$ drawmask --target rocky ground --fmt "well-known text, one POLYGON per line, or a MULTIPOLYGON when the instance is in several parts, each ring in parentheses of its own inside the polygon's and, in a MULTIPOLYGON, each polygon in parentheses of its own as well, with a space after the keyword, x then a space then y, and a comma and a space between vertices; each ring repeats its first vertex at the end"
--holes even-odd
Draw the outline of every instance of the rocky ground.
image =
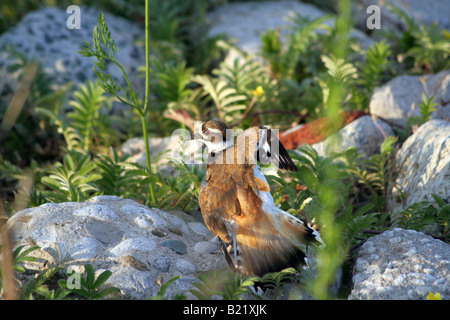
MULTIPOLYGON (((100 196, 81 203, 46 204, 17 213, 9 221, 13 234, 14 244, 40 245, 41 249, 38 254, 54 263, 81 268, 86 263, 92 263, 98 271, 106 269, 114 272, 107 284, 119 287, 126 298, 143 299, 153 296, 158 290, 157 279, 161 274, 165 281, 176 275, 184 276, 169 287, 168 297, 172 299, 177 292, 188 292, 199 273, 227 267, 217 242, 204 225, 199 214, 178 211, 168 212, 143 206, 131 200, 108 196, 100 196)), ((399 174, 389 189, 388 212, 395 212, 399 207, 430 199, 430 194, 434 193, 450 203, 450 69, 437 74, 426 76, 398 76, 375 91, 370 102, 370 114, 349 115, 339 132, 341 144, 331 147, 326 136, 310 141, 313 124, 295 128, 279 135, 284 144, 293 150, 304 142, 310 143, 322 155, 354 146, 368 156, 377 152, 384 138, 395 134, 394 128, 404 128, 406 119, 417 114, 423 92, 434 92, 437 107, 429 121, 416 130, 405 142, 396 155, 396 163, 400 164, 399 174), (408 196, 404 201, 399 195, 406 192, 408 196)), ((443 299, 450 299, 450 246, 425 234, 409 230, 395 229, 372 237, 357 251, 350 299, 426 299, 428 292, 439 292, 443 299)), ((81 83, 89 79, 95 80, 91 59, 81 57, 77 52, 85 39, 91 39, 93 26, 97 23, 99 11, 83 7, 83 29, 74 31, 54 25, 66 23, 67 14, 62 9, 46 8, 30 14, 17 26, 0 37, 0 47, 10 45, 22 50, 29 57, 39 57, 56 82, 62 84, 68 82, 81 83)), ((224 32, 235 38, 238 46, 249 53, 257 53, 261 31, 284 25, 284 17, 294 11, 314 18, 324 14, 321 10, 311 5, 295 1, 268 1, 235 3, 220 7, 210 14, 211 35, 224 32)), ((131 79, 137 79, 138 67, 143 64, 144 54, 132 42, 144 33, 141 28, 123 19, 106 14, 106 18, 120 49, 120 62, 129 70, 131 79)), ((404 7, 409 14, 427 23, 436 20, 447 28, 449 14, 439 10, 450 6, 420 5, 420 1, 394 1, 404 7)), ((10 66, 15 62, 10 53, 0 52, 0 99, 9 99, 17 86, 17 76, 10 66)), ((138 160, 142 155, 138 137, 127 143, 122 148, 138 160)), ((154 148, 164 153, 170 145, 168 138, 159 138, 152 141, 154 148)), ((371 39, 356 29, 353 34, 364 45, 370 45, 371 39)), ((40 264, 30 264, 29 268, 41 268, 40 264)), ((396 24, 396 17, 392 16, 388 22, 396 24)), ((233 51, 226 59, 233 59, 233 51)))

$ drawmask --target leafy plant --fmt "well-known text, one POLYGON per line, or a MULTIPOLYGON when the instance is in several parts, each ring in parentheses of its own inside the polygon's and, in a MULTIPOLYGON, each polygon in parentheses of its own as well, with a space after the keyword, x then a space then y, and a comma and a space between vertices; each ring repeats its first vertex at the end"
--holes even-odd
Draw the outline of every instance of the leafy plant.
POLYGON ((443 240, 449 240, 450 204, 447 204, 442 198, 435 194, 431 194, 435 202, 433 203, 429 201, 423 201, 415 203, 402 210, 392 214, 392 227, 400 227, 406 229, 413 229, 419 231, 424 231, 426 226, 432 226, 436 224, 439 226, 437 231, 442 239, 443 240))
POLYGON ((63 202, 70 201, 79 202, 88 199, 92 193, 99 191, 98 187, 92 183, 102 178, 100 175, 92 172, 96 167, 95 162, 91 161, 89 155, 75 151, 67 153, 63 160, 63 163, 55 163, 55 170, 50 170, 48 176, 43 177, 41 181, 43 185, 53 190, 54 191, 43 191, 44 195, 52 202, 63 202))
POLYGON ((49 289, 45 283, 53 278, 60 270, 64 269, 64 267, 58 266, 50 266, 50 267, 41 271, 37 276, 26 283, 22 288, 20 292, 20 298, 29 300, 40 299, 62 299, 68 295, 69 293, 66 289, 59 289, 55 291, 55 289, 49 289))
POLYGON ((105 155, 101 155, 95 160, 98 170, 98 174, 102 177, 96 181, 97 188, 107 195, 124 196, 132 194, 132 190, 129 186, 134 184, 134 177, 128 173, 126 169, 125 164, 129 156, 127 155, 119 156, 117 151, 113 148, 110 148, 110 156, 105 155))
POLYGON ((200 281, 192 285, 197 288, 189 291, 201 300, 209 300, 215 295, 222 296, 224 300, 242 300, 242 295, 248 293, 248 288, 254 285, 257 280, 258 282, 258 277, 249 276, 245 276, 239 273, 235 273, 229 270, 223 269, 219 270, 215 270, 208 273, 199 275, 198 277, 200 281))
POLYGON ((442 70, 448 69, 449 65, 448 58, 450 54, 450 44, 446 38, 445 34, 445 30, 441 30, 438 24, 434 23, 428 26, 422 25, 406 14, 403 10, 396 6, 391 4, 387 4, 387 8, 402 19, 406 27, 399 35, 394 32, 386 32, 385 35, 395 41, 399 62, 404 64, 407 69, 412 69, 419 72, 423 71, 436 73, 442 70))
MULTIPOLYGON (((113 287, 108 287, 101 290, 101 286, 109 279, 112 274, 112 272, 108 270, 104 271, 96 277, 94 267, 90 264, 85 264, 85 276, 81 276, 80 281, 80 288, 70 288, 67 284, 67 280, 60 280, 59 284, 63 288, 71 293, 74 293, 80 296, 90 300, 101 299, 109 296, 114 295, 120 294, 120 289, 113 287)), ((70 276, 74 274, 68 275, 70 276)))
POLYGON ((238 119, 238 115, 235 114, 246 109, 246 105, 242 103, 248 98, 244 94, 239 94, 236 89, 229 86, 225 80, 218 79, 214 79, 206 75, 196 75, 191 79, 202 86, 204 92, 202 96, 210 98, 213 102, 217 111, 217 115, 222 121, 231 123, 238 119))
POLYGON ((369 103, 375 87, 379 85, 383 79, 383 74, 387 69, 390 64, 388 59, 391 55, 390 45, 383 39, 381 42, 375 42, 367 51, 364 63, 359 67, 361 76, 359 77, 355 86, 352 86, 352 93, 351 104, 357 109, 367 111, 369 110, 369 103))
POLYGON ((291 282, 295 276, 296 271, 292 268, 284 270, 278 272, 270 273, 263 275, 259 281, 262 286, 272 291, 275 299, 281 299, 283 295, 282 294, 282 289, 283 289, 282 285, 288 282, 291 282))
POLYGON ((394 145, 397 141, 397 137, 387 136, 380 147, 380 153, 375 154, 367 159, 362 159, 360 154, 357 153, 356 149, 352 148, 345 153, 344 160, 346 163, 348 172, 352 174, 356 179, 355 183, 359 183, 369 190, 369 196, 378 212, 385 212, 385 203, 387 195, 387 184, 391 177, 391 173, 393 168, 393 163, 392 158, 395 150, 394 145))
POLYGON ((404 141, 412 134, 413 130, 420 126, 429 120, 432 114, 436 109, 437 103, 433 102, 434 96, 429 97, 424 93, 422 93, 422 100, 419 106, 420 112, 420 116, 412 116, 406 119, 406 122, 404 130, 398 130, 398 134, 401 140, 404 141))
MULTIPOLYGON (((166 282, 164 283, 159 283, 162 277, 161 276, 159 280, 158 278, 158 284, 160 285, 160 289, 155 296, 149 299, 152 300, 166 300, 168 299, 164 296, 168 287, 174 282, 182 277, 183 276, 174 276, 166 282)), ((179 294, 176 295, 174 300, 180 300, 184 299, 184 294, 179 293, 179 294)))
POLYGON ((21 245, 16 248, 13 253, 14 265, 14 270, 21 273, 25 272, 25 268, 19 264, 26 261, 35 261, 38 259, 28 254, 39 249, 41 248, 38 246, 34 246, 30 247, 25 250, 24 251, 25 245, 21 245))
MULTIPOLYGON (((142 129, 144 137, 146 156, 146 160, 147 168, 151 171, 151 160, 148 140, 147 121, 147 115, 150 108, 149 99, 149 74, 150 70, 149 55, 149 16, 148 12, 149 6, 148 0, 145 0, 145 40, 146 58, 145 81, 145 95, 143 105, 138 98, 138 93, 134 91, 128 76, 125 70, 115 58, 117 51, 115 40, 111 37, 111 33, 104 19, 103 13, 100 14, 98 24, 94 29, 93 38, 93 46, 90 45, 89 42, 85 41, 85 47, 79 52, 85 56, 90 57, 97 57, 95 72, 103 89, 114 96, 122 102, 132 107, 137 112, 141 119, 142 129), (110 61, 120 69, 127 83, 127 87, 115 83, 106 69, 107 65, 106 61, 110 61)), ((154 204, 156 201, 154 188, 151 182, 149 185, 151 200, 154 204)))
POLYGON ((103 116, 102 108, 111 109, 111 99, 105 96, 103 88, 96 83, 88 80, 87 85, 80 84, 78 90, 74 92, 74 99, 70 101, 69 105, 74 109, 66 115, 70 122, 70 127, 76 129, 82 139, 81 144, 83 151, 89 151, 93 140, 97 140, 97 144, 106 145, 111 144, 111 139, 107 139, 107 137, 113 137, 111 127, 108 117, 103 116), (105 141, 98 141, 102 139, 105 141))

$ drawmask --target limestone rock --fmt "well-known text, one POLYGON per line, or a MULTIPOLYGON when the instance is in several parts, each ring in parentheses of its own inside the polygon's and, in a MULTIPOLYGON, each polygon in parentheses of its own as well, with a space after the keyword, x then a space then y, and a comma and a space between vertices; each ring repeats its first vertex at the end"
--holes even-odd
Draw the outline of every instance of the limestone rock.
MULTIPOLYGON (((161 274, 163 283, 178 275, 184 276, 170 285, 166 297, 171 298, 178 293, 186 293, 191 287, 192 282, 197 281, 196 274, 228 267, 215 237, 197 226, 202 223, 190 215, 183 212, 167 212, 153 208, 149 208, 134 201, 113 196, 99 196, 82 203, 48 203, 35 208, 30 208, 17 213, 8 221, 15 246, 24 244, 41 246, 41 250, 36 254, 53 264, 82 269, 85 264, 90 263, 97 270, 110 270, 112 275, 106 284, 120 288, 126 299, 148 299, 155 295, 160 288, 156 283, 161 274)), ((30 269, 41 269, 42 265, 31 262, 26 265, 30 269)))
POLYGON ((367 157, 379 152, 380 146, 386 137, 395 135, 389 125, 380 119, 375 120, 369 115, 357 119, 346 126, 334 135, 318 143, 313 144, 312 146, 321 156, 325 156, 333 152, 342 152, 353 146, 360 152, 367 157))
POLYGON ((405 207, 421 201, 433 201, 431 194, 434 193, 441 197, 446 203, 450 202, 450 122, 442 120, 431 120, 424 124, 412 135, 406 140, 397 154, 395 160, 398 167, 396 170, 397 176, 395 179, 394 184, 389 186, 391 192, 388 193, 387 204, 387 210, 391 212, 399 211, 404 208, 401 198, 402 193, 406 196, 405 207))
POLYGON ((417 231, 397 228, 372 237, 365 242, 358 251, 353 274, 353 289, 348 299, 377 300, 426 300, 429 292, 440 292, 442 299, 450 299, 450 245, 417 231))
POLYGON ((437 103, 436 109, 431 116, 432 119, 437 119, 450 120, 450 108, 448 105, 450 102, 450 70, 446 70, 435 75, 421 76, 411 76, 405 75, 396 77, 375 91, 370 102, 370 113, 380 117, 404 128, 408 117, 421 115, 419 106, 422 100, 422 94, 424 93, 428 96, 434 96, 433 102, 437 103))
MULTIPOLYGON (((43 64, 45 70, 50 76, 52 81, 58 87, 68 82, 76 84, 84 83, 88 80, 96 81, 97 77, 93 70, 95 57, 85 57, 78 53, 83 45, 85 40, 92 44, 92 35, 99 18, 100 10, 95 8, 80 6, 80 12, 81 20, 80 29, 68 29, 65 22, 71 14, 60 8, 54 7, 47 7, 27 14, 18 25, 0 36, 0 49, 9 46, 23 55, 29 60, 34 58, 43 64)), ((138 77, 139 73, 138 68, 145 64, 144 46, 136 46, 135 41, 143 38, 144 30, 141 26, 125 19, 104 12, 104 17, 112 36, 116 40, 117 50, 116 58, 127 72, 134 89, 143 94, 144 90, 143 81, 138 77)), ((1 98, 9 101, 18 83, 18 74, 12 66, 18 61, 8 52, 0 51, 0 86, 1 98)), ((111 74, 113 80, 126 85, 125 79, 118 68, 110 64, 107 69, 111 74)))

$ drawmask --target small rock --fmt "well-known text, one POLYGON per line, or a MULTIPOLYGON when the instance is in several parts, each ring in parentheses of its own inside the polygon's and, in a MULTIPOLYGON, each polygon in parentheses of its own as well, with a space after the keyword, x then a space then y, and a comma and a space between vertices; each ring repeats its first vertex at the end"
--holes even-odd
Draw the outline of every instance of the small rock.
POLYGON ((176 264, 177 269, 184 275, 188 275, 193 273, 196 271, 194 265, 190 262, 186 260, 182 259, 177 259, 176 264))
POLYGON ((144 237, 140 237, 138 238, 126 239, 116 246, 110 250, 110 252, 112 257, 118 257, 138 251, 144 252, 153 251, 157 246, 157 242, 152 239, 144 237))
POLYGON ((154 261, 153 266, 157 269, 163 272, 167 272, 169 271, 170 263, 170 258, 165 256, 160 256, 154 261))
POLYGON ((171 249, 177 253, 182 255, 187 253, 187 247, 185 243, 179 240, 166 240, 161 243, 161 245, 171 249))
POLYGON ((195 244, 194 249, 197 252, 201 254, 209 254, 213 252, 217 251, 218 247, 213 243, 209 241, 203 241, 195 244))

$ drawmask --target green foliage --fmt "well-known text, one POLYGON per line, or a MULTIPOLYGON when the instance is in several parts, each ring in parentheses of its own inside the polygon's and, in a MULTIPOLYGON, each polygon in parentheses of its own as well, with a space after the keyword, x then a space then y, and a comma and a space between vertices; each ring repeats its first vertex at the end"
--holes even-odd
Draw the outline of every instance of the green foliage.
POLYGON ((66 115, 70 122, 70 126, 78 131, 80 136, 83 138, 82 145, 82 149, 85 151, 89 151, 93 140, 96 140, 98 144, 105 145, 109 145, 113 142, 106 137, 112 137, 112 129, 108 118, 102 110, 102 108, 111 109, 111 100, 104 95, 104 90, 96 83, 88 81, 86 86, 84 85, 80 85, 78 90, 74 94, 75 100, 70 101, 69 105, 74 109, 66 115))
POLYGON ((375 42, 367 51, 364 63, 358 63, 361 76, 356 80, 356 85, 352 87, 352 97, 350 103, 354 107, 365 111, 369 111, 369 103, 373 93, 373 91, 386 77, 385 73, 390 65, 389 58, 392 54, 389 46, 384 39, 380 42, 375 42))
POLYGON ((296 271, 292 268, 278 272, 268 273, 263 276, 259 280, 262 286, 272 291, 275 298, 273 299, 279 299, 283 298, 282 289, 283 289, 282 285, 286 283, 291 282, 295 276, 296 271))
POLYGON ((435 194, 431 194, 434 200, 434 203, 430 201, 423 201, 415 203, 402 210, 392 214, 392 226, 407 229, 412 229, 420 231, 424 231, 427 226, 437 226, 435 233, 438 233, 440 238, 448 241, 450 236, 449 230, 450 208, 450 204, 447 204, 442 198, 435 194))
POLYGON ((50 289, 45 283, 52 279, 63 267, 57 266, 51 266, 48 268, 40 271, 38 275, 29 281, 21 288, 20 295, 20 299, 32 300, 39 299, 45 299, 49 300, 54 299, 63 299, 69 292, 64 289, 59 289, 55 291, 55 289, 50 289))
MULTIPOLYGON (((436 24, 422 26, 397 7, 387 4, 404 22, 405 29, 400 32, 385 30, 385 39, 362 51, 350 37, 350 4, 348 0, 339 1, 336 7, 338 16, 328 15, 315 19, 294 15, 288 19, 290 34, 282 36, 280 29, 261 33, 262 57, 255 57, 244 54, 230 65, 219 63, 225 51, 233 48, 222 36, 208 37, 205 17, 207 10, 216 5, 217 1, 152 0, 145 3, 102 0, 100 5, 122 15, 141 16, 147 12, 151 22, 149 33, 137 45, 146 44, 146 66, 141 68, 146 78, 144 101, 131 85, 127 72, 116 59, 118 48, 102 14, 90 42, 86 42, 80 53, 95 58, 95 70, 99 81, 80 84, 67 104, 70 82, 55 91, 47 75, 39 65, 35 80, 30 84, 28 98, 8 135, 1 137, 0 185, 2 193, 10 197, 28 166, 34 173, 35 185, 30 194, 30 207, 47 202, 82 201, 99 194, 109 194, 133 199, 154 207, 189 210, 198 206, 197 197, 205 173, 203 167, 172 161, 172 173, 155 172, 151 164, 148 144, 146 144, 146 166, 129 163, 129 157, 114 149, 123 139, 143 134, 147 143, 149 135, 168 136, 175 129, 188 127, 195 120, 218 118, 237 127, 245 128, 256 123, 283 129, 323 116, 329 117, 332 123, 337 123, 340 112, 347 109, 367 110, 374 89, 397 74, 438 72, 450 67, 448 33, 436 24), (132 108, 134 114, 125 110, 111 117, 105 113, 116 99, 132 108), (120 69, 124 79, 119 85, 108 72, 108 64, 120 69)), ((291 156, 297 164, 299 171, 268 179, 277 187, 272 191, 276 203, 301 219, 318 226, 327 245, 318 255, 318 276, 307 285, 315 298, 329 298, 328 288, 338 267, 349 257, 350 249, 373 234, 394 227, 412 228, 421 231, 433 229, 435 237, 449 241, 449 205, 439 197, 411 205, 393 214, 386 212, 387 184, 392 179, 395 148, 411 133, 411 129, 428 121, 436 106, 434 97, 423 94, 419 116, 408 119, 407 128, 398 138, 387 137, 378 153, 366 159, 353 148, 327 157, 319 157, 311 146, 303 146, 291 156)), ((273 273, 258 279, 220 270, 201 276, 191 292, 200 299, 210 299, 215 295, 228 299, 240 299, 256 281, 263 282, 279 299, 283 282, 293 277, 287 273, 273 273)), ((70 297, 97 298, 109 296, 109 291, 99 290, 111 273, 105 272, 96 278, 92 266, 87 266, 80 293, 53 284, 61 268, 53 266, 44 270, 23 287, 21 297, 28 299, 60 299, 70 297)), ((33 1, 28 1, 20 11, 13 2, 1 4, 0 33, 5 21, 17 21, 33 1), (11 15, 11 8, 17 8, 17 15, 11 15)), ((12 57, 17 60, 9 69, 20 72, 19 81, 27 76, 28 65, 34 65, 22 54, 12 49, 12 57)), ((22 262, 35 260, 30 254, 36 247, 26 249, 22 246, 14 250, 15 271, 25 272, 22 262)), ((163 283, 155 299, 165 299, 166 290, 178 277, 163 283)), ((0 115, 6 114, 10 106, 0 103, 0 115)))
POLYGON ((55 163, 55 170, 50 170, 48 176, 43 177, 41 181, 43 185, 54 191, 43 191, 49 201, 54 202, 60 202, 71 201, 78 202, 86 200, 94 193, 100 190, 92 183, 102 178, 99 174, 93 173, 93 171, 96 167, 95 162, 91 161, 90 156, 81 152, 73 151, 67 153, 62 163, 55 163))
MULTIPOLYGON (((109 287, 101 289, 101 286, 109 279, 112 274, 112 272, 108 270, 102 272, 96 278, 94 267, 90 264, 86 264, 85 269, 84 276, 81 276, 80 281, 80 288, 70 288, 67 284, 67 279, 60 280, 59 284, 63 289, 67 290, 71 293, 74 293, 84 298, 92 300, 102 299, 109 296, 114 295, 120 294, 120 289, 113 287, 109 287)), ((75 271, 73 271, 72 274, 68 274, 68 276, 72 276, 75 271)))
POLYGON ((26 245, 21 245, 16 248, 13 252, 14 270, 21 273, 25 272, 25 268, 19 264, 26 261, 35 261, 38 259, 34 257, 28 254, 39 249, 41 248, 37 246, 33 246, 24 250, 25 246, 26 245))
MULTIPOLYGON (((174 276, 166 282, 161 284, 160 285, 160 289, 155 296, 149 299, 151 300, 166 300, 168 299, 164 296, 168 287, 174 282, 182 277, 183 276, 174 276)), ((174 300, 182 300, 185 298, 184 295, 185 294, 180 293, 176 295, 174 300)))
POLYGON ((362 68, 362 73, 364 77, 364 81, 363 85, 368 91, 371 94, 373 90, 377 85, 380 78, 381 74, 385 71, 389 64, 389 60, 388 59, 391 54, 390 46, 384 39, 380 42, 374 42, 373 46, 369 47, 367 52, 365 65, 362 68))
POLYGON ((50 123, 58 128, 58 132, 62 133, 68 150, 82 150, 87 152, 94 148, 101 148, 101 146, 113 144, 117 140, 111 125, 110 121, 105 112, 106 110, 111 109, 111 99, 105 96, 104 90, 99 86, 97 82, 88 81, 86 85, 81 84, 73 94, 74 99, 69 101, 69 104, 73 109, 65 114, 62 109, 52 110, 48 108, 37 108, 36 110, 39 115, 47 117, 50 121, 50 123))
POLYGON ((446 35, 446 31, 441 29, 436 22, 428 26, 421 25, 398 7, 391 4, 387 3, 388 8, 402 19, 406 26, 405 30, 399 34, 394 32, 386 32, 384 35, 394 41, 395 45, 395 51, 400 59, 399 62, 404 64, 406 69, 411 69, 416 72, 421 72, 423 71, 436 73, 449 68, 450 63, 448 58, 450 54, 450 44, 446 35))
POLYGON ((229 86, 225 80, 211 78, 210 76, 204 75, 196 75, 191 79, 195 82, 201 85, 204 93, 202 95, 211 98, 217 111, 217 115, 223 122, 234 123, 238 118, 239 114, 238 112, 245 110, 247 106, 242 102, 248 98, 244 95, 238 93, 236 89, 229 86))
MULTIPOLYGON (((24 273, 25 272, 25 268, 23 267, 22 263, 28 261, 35 261, 38 259, 28 254, 40 248, 38 246, 34 246, 26 249, 27 250, 23 250, 25 247, 25 245, 20 245, 22 246, 19 246, 14 250, 12 254, 13 264, 13 268, 16 272, 20 273, 24 273)), ((2 268, 1 260, 0 262, 0 291, 3 287, 3 280, 4 282, 2 268)), ((2 251, 2 248, 0 245, 0 255, 2 251)))
POLYGON ((424 93, 422 93, 422 100, 419 106, 420 112, 420 116, 412 116, 406 119, 405 130, 398 130, 398 134, 402 141, 406 140, 412 133, 414 128, 420 127, 421 125, 430 120, 431 115, 435 111, 438 104, 434 102, 434 96, 429 97, 424 93))
MULTIPOLYGON (((33 278, 22 281, 16 281, 19 285, 19 298, 23 300, 43 300, 57 300, 81 297, 87 299, 102 299, 109 296, 120 294, 120 290, 115 287, 102 288, 102 286, 112 275, 111 271, 104 271, 96 277, 94 268, 89 263, 85 267, 85 277, 80 277, 80 288, 69 288, 67 284, 67 279, 61 279, 60 273, 66 267, 53 265, 47 266, 37 273, 33 278)), ((37 246, 32 246, 24 250, 25 245, 21 245, 12 252, 14 270, 19 273, 28 273, 33 272, 24 267, 23 263, 30 261, 37 262, 38 258, 30 255, 31 252, 41 249, 37 246)), ((0 290, 2 287, 2 266, 0 262, 0 290)), ((67 273, 67 277, 74 276, 75 270, 71 274, 67 273)), ((44 264, 47 265, 48 261, 44 264)))
POLYGON ((98 174, 102 177, 96 181, 97 188, 107 195, 124 196, 130 195, 130 187, 134 182, 134 177, 127 172, 126 167, 126 162, 129 157, 129 155, 119 156, 117 151, 113 148, 110 148, 110 156, 104 155, 100 155, 95 162, 98 169, 98 174))
POLYGON ((397 142, 397 138, 389 136, 385 138, 384 142, 380 145, 380 153, 372 155, 372 156, 366 159, 362 158, 362 154, 357 153, 356 149, 350 148, 345 154, 344 160, 347 166, 347 170, 352 174, 354 178, 355 188, 358 188, 358 184, 361 184, 370 191, 362 193, 360 194, 364 196, 367 194, 374 205, 376 210, 380 212, 384 212, 387 193, 387 186, 388 182, 392 176, 393 163, 392 158, 395 150, 393 145, 397 142))
POLYGON ((258 282, 258 277, 250 276, 245 276, 239 273, 234 273, 229 270, 223 269, 219 270, 215 270, 198 276, 199 282, 193 283, 193 286, 197 289, 192 289, 189 291, 201 300, 210 300, 214 295, 220 296, 225 300, 242 300, 242 295, 249 293, 249 287, 254 285, 257 280, 258 282))
POLYGON ((345 167, 342 163, 335 161, 340 155, 338 154, 324 158, 319 156, 316 150, 308 145, 303 145, 299 147, 298 152, 294 152, 290 153, 292 159, 296 162, 298 170, 297 172, 284 173, 280 178, 272 178, 279 186, 274 196, 276 202, 283 200, 283 198, 276 194, 278 192, 287 193, 287 200, 280 204, 282 209, 287 210, 290 208, 301 208, 306 198, 314 197, 312 204, 305 209, 305 213, 310 213, 310 219, 321 209, 323 204, 317 204, 317 196, 322 196, 328 187, 341 190, 340 195, 337 197, 342 200, 348 196, 345 190, 348 190, 347 182, 348 174, 345 167), (303 187, 306 191, 300 192, 291 186, 303 187), (288 174, 290 181, 288 182, 283 177, 288 174))

